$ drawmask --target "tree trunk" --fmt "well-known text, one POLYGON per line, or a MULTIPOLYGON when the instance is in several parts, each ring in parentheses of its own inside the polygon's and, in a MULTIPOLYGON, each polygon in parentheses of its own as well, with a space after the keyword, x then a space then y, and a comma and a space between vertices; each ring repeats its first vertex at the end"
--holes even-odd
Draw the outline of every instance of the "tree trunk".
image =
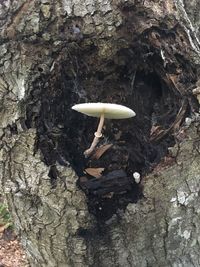
POLYGON ((167 266, 200 266, 199 246, 200 242, 200 195, 200 127, 199 104, 196 95, 199 89, 198 77, 200 58, 199 32, 200 18, 198 12, 200 5, 197 0, 190 1, 184 0, 137 1, 132 0, 74 1, 29 0, 11 1, 5 0, 0 2, 0 98, 1 102, 0 117, 0 139, 1 189, 7 200, 15 225, 27 254, 31 266, 59 267, 74 266, 124 266, 128 267, 167 266), (75 104, 84 102, 107 102, 123 104, 133 109, 137 114, 135 118, 122 121, 108 121, 104 128, 104 136, 99 145, 111 144, 112 145, 98 160, 84 158, 83 152, 90 146, 97 123, 96 119, 87 117, 70 109, 75 104), (102 177, 94 179, 83 171, 87 168, 105 168, 102 177), (139 172, 143 178, 139 184, 135 182, 132 176, 134 172, 139 172))

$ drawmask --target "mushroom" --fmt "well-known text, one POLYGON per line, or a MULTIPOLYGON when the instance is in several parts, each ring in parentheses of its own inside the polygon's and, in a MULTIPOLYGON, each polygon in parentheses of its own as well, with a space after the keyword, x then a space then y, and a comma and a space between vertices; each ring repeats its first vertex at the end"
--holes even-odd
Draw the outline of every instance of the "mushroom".
POLYGON ((92 117, 100 117, 99 125, 98 126, 97 130, 94 135, 96 135, 95 136, 91 145, 84 153, 85 157, 88 157, 93 151, 97 145, 99 141, 99 138, 103 137, 102 136, 102 130, 105 118, 110 119, 122 119, 134 117, 136 115, 134 111, 129 108, 122 105, 107 103, 85 103, 81 104, 73 105, 72 109, 92 117))
POLYGON ((136 183, 138 184, 140 182, 141 178, 140 173, 136 172, 134 172, 133 175, 133 177, 136 183))

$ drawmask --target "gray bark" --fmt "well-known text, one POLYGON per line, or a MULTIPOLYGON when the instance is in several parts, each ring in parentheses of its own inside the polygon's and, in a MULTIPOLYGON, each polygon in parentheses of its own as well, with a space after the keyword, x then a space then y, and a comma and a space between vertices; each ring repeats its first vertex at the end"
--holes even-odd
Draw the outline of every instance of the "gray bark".
MULTIPOLYGON (((180 267, 200 266, 199 246, 200 242, 200 197, 200 159, 199 114, 193 115, 191 126, 182 126, 175 146, 170 149, 170 155, 161 161, 154 171, 142 179, 144 197, 135 204, 131 203, 123 210, 118 209, 113 217, 101 223, 88 211, 86 195, 76 186, 78 177, 70 164, 62 164, 58 161, 51 163, 44 161, 44 152, 38 148, 38 131, 37 118, 47 114, 42 114, 42 100, 37 94, 46 97, 45 90, 52 88, 49 92, 52 102, 59 96, 59 81, 62 68, 66 65, 69 76, 73 77, 72 96, 75 92, 83 99, 95 101, 97 95, 106 94, 97 78, 96 74, 104 70, 112 82, 108 86, 115 87, 118 82, 113 71, 106 64, 113 60, 115 66, 123 65, 124 57, 116 57, 117 53, 135 46, 137 52, 144 56, 143 45, 147 45, 160 54, 161 63, 158 68, 158 73, 168 86, 179 92, 181 96, 187 96, 190 101, 192 97, 191 89, 196 86, 200 60, 199 32, 200 18, 198 12, 199 5, 197 0, 191 1, 176 0, 172 1, 130 1, 80 1, 52 1, 48 0, 34 1, 5 1, 0 2, 0 99, 1 103, 0 116, 0 139, 1 189, 7 200, 15 225, 28 256, 31 266, 59 267, 74 266, 122 266, 141 267, 145 266, 180 267), (56 186, 52 186, 52 182, 49 174, 53 164, 57 171, 56 186), (162 67, 174 63, 176 70, 172 73, 162 67), (182 63, 177 59, 176 54, 181 55, 182 63), (87 79, 81 79, 87 73, 87 79), (170 33, 165 36, 162 31, 170 33), (189 81, 184 83, 183 78, 189 81)), ((136 63, 138 69, 152 68, 147 57, 142 57, 136 63)), ((56 138, 52 150, 56 150, 57 144, 56 138)), ((65 102, 71 101, 69 95, 65 102)), ((47 113, 52 114, 50 108, 47 113)))

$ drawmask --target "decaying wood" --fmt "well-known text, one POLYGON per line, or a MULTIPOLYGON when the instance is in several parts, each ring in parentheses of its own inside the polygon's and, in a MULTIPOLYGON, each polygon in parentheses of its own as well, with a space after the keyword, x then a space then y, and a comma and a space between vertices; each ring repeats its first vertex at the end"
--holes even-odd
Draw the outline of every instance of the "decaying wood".
POLYGON ((86 168, 85 170, 85 174, 86 173, 94 177, 99 178, 102 176, 102 172, 106 169, 104 168, 86 168))
POLYGON ((105 144, 107 145, 103 145, 96 149, 95 153, 93 154, 91 158, 94 159, 98 160, 107 150, 113 146, 112 144, 105 144))
POLYGON ((97 196, 103 196, 111 192, 116 193, 122 192, 127 190, 131 190, 131 178, 127 177, 126 173, 122 170, 116 170, 111 172, 106 175, 101 176, 101 179, 98 179, 99 177, 96 179, 92 179, 87 181, 82 182, 84 189, 88 190, 88 192, 97 196))

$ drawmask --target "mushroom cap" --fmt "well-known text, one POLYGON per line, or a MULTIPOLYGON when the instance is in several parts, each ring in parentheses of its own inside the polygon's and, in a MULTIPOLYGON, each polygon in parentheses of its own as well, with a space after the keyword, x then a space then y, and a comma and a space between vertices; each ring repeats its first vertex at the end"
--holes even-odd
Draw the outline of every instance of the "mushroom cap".
POLYGON ((129 108, 122 105, 107 103, 85 103, 81 104, 77 104, 72 107, 72 109, 92 117, 100 117, 102 113, 103 115, 104 113, 104 117, 110 119, 122 119, 134 117, 136 114, 134 111, 129 108))

